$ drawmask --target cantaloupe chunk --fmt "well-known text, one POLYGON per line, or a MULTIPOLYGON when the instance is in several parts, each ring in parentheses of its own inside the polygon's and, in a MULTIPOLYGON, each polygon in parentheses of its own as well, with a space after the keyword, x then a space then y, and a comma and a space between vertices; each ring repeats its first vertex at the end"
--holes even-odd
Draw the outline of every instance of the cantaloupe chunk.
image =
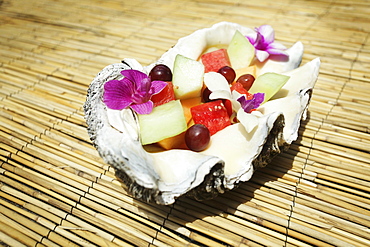
POLYGON ((181 104, 183 108, 185 118, 187 123, 192 119, 192 116, 190 110, 191 107, 198 105, 202 103, 201 100, 203 98, 199 97, 194 97, 196 98, 192 98, 184 100, 180 100, 181 104))
POLYGON ((187 128, 189 128, 194 125, 195 125, 193 118, 191 118, 187 125, 187 128))
POLYGON ((164 139, 158 142, 158 143, 162 148, 167 150, 174 149, 186 149, 187 147, 185 141, 185 135, 186 131, 184 132, 183 132, 178 135, 164 139))

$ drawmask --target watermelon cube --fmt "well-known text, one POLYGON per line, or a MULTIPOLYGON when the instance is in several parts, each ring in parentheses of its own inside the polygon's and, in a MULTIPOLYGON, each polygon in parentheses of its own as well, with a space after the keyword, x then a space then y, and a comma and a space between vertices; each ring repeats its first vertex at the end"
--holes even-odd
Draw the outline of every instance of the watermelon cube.
POLYGON ((206 126, 209 130, 211 135, 212 135, 232 124, 231 123, 228 112, 223 103, 222 100, 215 100, 217 101, 212 101, 199 105, 195 106, 191 108, 191 113, 195 124, 202 124, 206 126))
POLYGON ((175 100, 175 96, 172 82, 170 81, 166 81, 167 85, 165 87, 160 93, 156 94, 151 97, 151 101, 154 103, 154 107, 167 103, 173 100, 175 100))
POLYGON ((229 59, 228 54, 226 49, 219 49, 214 51, 213 51, 206 53, 205 53, 201 56, 201 60, 205 68, 205 73, 213 71, 214 72, 218 72, 219 69, 225 66, 227 66, 231 67, 231 64, 229 59))
POLYGON ((231 116, 233 113, 232 102, 230 100, 226 99, 222 99, 222 101, 227 111, 229 117, 231 117, 231 116))

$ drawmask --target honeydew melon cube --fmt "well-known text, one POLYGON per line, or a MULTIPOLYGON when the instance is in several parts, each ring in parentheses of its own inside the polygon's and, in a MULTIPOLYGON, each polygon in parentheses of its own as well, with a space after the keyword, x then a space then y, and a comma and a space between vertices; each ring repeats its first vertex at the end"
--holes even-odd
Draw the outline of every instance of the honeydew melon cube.
POLYGON ((184 56, 179 54, 175 57, 173 72, 173 77, 172 82, 174 86, 174 90, 176 99, 185 99, 197 97, 201 96, 201 90, 203 85, 204 65, 200 62, 184 56))
POLYGON ((290 76, 285 75, 272 72, 268 72, 266 73, 261 75, 257 77, 252 86, 249 90, 248 92, 253 94, 256 93, 265 93, 265 95, 263 103, 267 102, 270 98, 274 96, 285 84, 288 80, 289 80, 290 76))
POLYGON ((142 145, 145 145, 157 142, 170 137, 178 135, 183 132, 187 129, 187 123, 184 114, 182 106, 179 100, 174 100, 159 106, 153 108, 153 111, 149 114, 138 114, 138 118, 140 130, 140 136, 142 145))
POLYGON ((250 66, 251 63, 255 56, 255 49, 254 47, 249 41, 246 37, 237 30, 236 30, 235 34, 234 34, 230 43, 227 49, 232 68, 235 70, 250 66))

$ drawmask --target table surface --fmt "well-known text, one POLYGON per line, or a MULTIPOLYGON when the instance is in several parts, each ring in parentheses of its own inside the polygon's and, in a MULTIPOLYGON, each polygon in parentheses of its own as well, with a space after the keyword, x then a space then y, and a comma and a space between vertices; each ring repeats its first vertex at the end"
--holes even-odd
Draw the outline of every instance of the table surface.
POLYGON ((370 2, 342 0, 283 0, 279 1, 263 0, 256 1, 228 0, 189 1, 181 0, 166 1, 32 0, 27 1, 5 0, 0 2, 0 245, 7 246, 150 246, 370 246, 370 137, 369 133, 370 113, 370 2), (252 28, 269 23, 275 30, 276 40, 288 47, 300 40, 305 48, 302 64, 320 56, 322 64, 310 105, 308 119, 301 124, 298 140, 292 144, 289 150, 275 158, 271 164, 255 173, 251 180, 212 200, 200 202, 184 197, 169 206, 152 205, 132 198, 114 176, 114 169, 103 162, 89 140, 83 113, 83 106, 89 84, 101 69, 124 58, 136 58, 143 66, 154 62, 183 36, 222 21, 230 21, 252 28))

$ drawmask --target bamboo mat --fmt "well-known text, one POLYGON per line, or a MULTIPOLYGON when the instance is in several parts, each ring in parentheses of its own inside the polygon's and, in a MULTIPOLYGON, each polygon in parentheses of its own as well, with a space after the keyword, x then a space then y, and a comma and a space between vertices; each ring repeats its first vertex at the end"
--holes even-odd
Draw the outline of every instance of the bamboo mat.
POLYGON ((203 1, 171 0, 144 1, 36 0, 1 0, 0 5, 0 246, 258 246, 370 246, 370 131, 370 2, 345 0, 289 0, 273 1, 215 0, 203 1), (301 40, 306 48, 302 64, 320 56, 322 65, 309 110, 309 119, 301 124, 300 137, 287 152, 280 155, 267 167, 257 172, 249 182, 244 183, 237 189, 226 193, 213 200, 201 202, 182 197, 172 206, 162 206, 149 204, 133 199, 115 178, 113 169, 102 162, 88 138, 82 108, 89 83, 102 68, 123 58, 135 58, 145 66, 154 61, 181 37, 221 21, 232 21, 251 28, 268 23, 274 27, 278 41, 288 46, 301 40))

